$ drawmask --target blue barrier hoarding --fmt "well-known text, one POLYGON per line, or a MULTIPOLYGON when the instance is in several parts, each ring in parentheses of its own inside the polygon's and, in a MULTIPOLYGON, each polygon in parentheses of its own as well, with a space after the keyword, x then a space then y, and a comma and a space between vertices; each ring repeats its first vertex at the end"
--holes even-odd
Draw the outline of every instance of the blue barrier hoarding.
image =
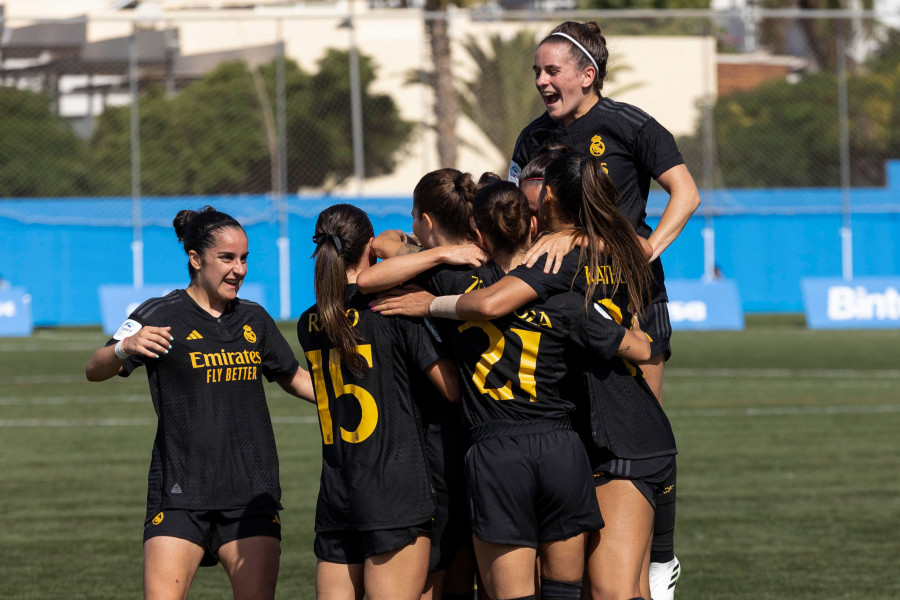
POLYGON ((709 282, 693 280, 667 280, 665 283, 669 299, 668 308, 673 330, 744 330, 743 313, 736 283, 732 280, 722 279, 709 282))
POLYGON ((900 328, 900 277, 868 277, 846 281, 840 278, 803 278, 801 282, 807 325, 813 329, 875 329, 900 328))
MULTIPOLYGON (((163 296, 175 289, 182 287, 178 284, 160 284, 146 285, 139 289, 128 285, 112 284, 103 284, 98 287, 103 331, 108 335, 113 335, 123 322, 141 303, 150 298, 163 296)), ((243 298, 265 306, 264 288, 261 284, 247 283, 241 286, 239 296, 243 298)))
POLYGON ((23 287, 11 287, 6 289, 0 289, 0 337, 26 337, 31 335, 33 329, 32 308, 32 297, 23 287))

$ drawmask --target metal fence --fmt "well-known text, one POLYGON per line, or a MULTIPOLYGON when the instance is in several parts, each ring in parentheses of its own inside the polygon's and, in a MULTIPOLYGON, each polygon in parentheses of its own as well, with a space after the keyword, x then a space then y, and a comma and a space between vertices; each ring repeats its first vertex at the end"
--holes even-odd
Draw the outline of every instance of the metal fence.
MULTIPOLYGON (((86 225, 128 217, 133 228, 133 282, 143 284, 143 231, 146 219, 170 219, 171 215, 148 215, 141 208, 142 197, 267 194, 271 204, 260 218, 276 220, 280 227, 281 270, 289 279, 289 196, 309 194, 343 196, 408 195, 423 172, 445 166, 504 174, 518 130, 543 111, 531 70, 535 44, 561 20, 595 20, 601 25, 611 51, 610 74, 603 91, 610 97, 642 107, 673 132, 702 193, 707 277, 715 269, 715 218, 727 214, 842 214, 843 277, 853 277, 853 212, 900 212, 900 201, 862 207, 853 190, 886 186, 886 162, 900 154, 900 15, 868 11, 761 10, 599 11, 505 11, 489 7, 445 12, 357 7, 350 1, 344 13, 332 7, 289 12, 250 11, 127 13, 55 21, 3 16, 0 39, 0 198, 47 197, 131 197, 131 215, 105 215, 100 201, 87 219, 82 208, 50 219, 86 225), (779 196, 775 206, 757 194, 750 203, 742 190, 839 188, 835 201, 814 207, 779 196), (440 76, 449 67, 451 80, 440 76)), ((290 306, 289 284, 282 284, 282 306, 290 306)), ((7 211, 7 219, 35 219, 7 211)))

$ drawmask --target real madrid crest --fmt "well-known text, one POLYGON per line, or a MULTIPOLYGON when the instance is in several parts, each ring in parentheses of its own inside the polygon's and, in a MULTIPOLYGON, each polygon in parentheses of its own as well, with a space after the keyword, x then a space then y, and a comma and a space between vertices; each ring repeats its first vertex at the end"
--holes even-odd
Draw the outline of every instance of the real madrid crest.
POLYGON ((247 342, 252 343, 256 343, 257 339, 256 335, 248 324, 243 326, 244 333, 243 335, 247 342))
POLYGON ((591 139, 591 143, 589 149, 590 153, 594 156, 601 156, 605 151, 605 146, 600 135, 594 135, 591 139))

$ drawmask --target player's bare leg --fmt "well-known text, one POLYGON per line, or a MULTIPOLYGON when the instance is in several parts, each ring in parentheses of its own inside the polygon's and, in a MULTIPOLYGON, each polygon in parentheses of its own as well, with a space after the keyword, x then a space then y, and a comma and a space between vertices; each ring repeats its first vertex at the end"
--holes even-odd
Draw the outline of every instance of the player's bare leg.
POLYGON ((590 574, 591 596, 594 600, 617 600, 623 598, 649 597, 649 583, 643 584, 642 575, 645 557, 651 542, 654 512, 652 506, 635 486, 628 480, 617 479, 596 488, 596 493, 606 526, 593 536, 589 546, 588 567, 590 574))
POLYGON ((537 551, 532 548, 517 546, 495 544, 484 542, 474 538, 474 547, 479 570, 484 586, 491 597, 502 599, 527 597, 535 594, 534 576, 535 562, 537 551))
POLYGON ((363 563, 343 564, 318 560, 316 567, 316 600, 362 600, 365 591, 364 584, 364 568, 363 563))
POLYGON ((427 574, 430 549, 430 538, 426 535, 419 535, 413 542, 398 550, 373 556, 365 559, 364 583, 367 600, 419 600, 423 591, 427 574))
POLYGON ((274 600, 280 561, 280 543, 277 538, 269 536, 253 536, 226 543, 219 548, 218 557, 230 579, 235 600, 274 600))
POLYGON ((202 547, 187 540, 168 536, 156 536, 144 541, 144 554, 143 577, 145 600, 182 600, 186 599, 194 576, 205 553, 202 547))
POLYGON ((578 599, 581 594, 587 534, 580 534, 570 538, 541 544, 539 548, 539 560, 541 592, 541 597, 549 600, 564 599, 578 599))

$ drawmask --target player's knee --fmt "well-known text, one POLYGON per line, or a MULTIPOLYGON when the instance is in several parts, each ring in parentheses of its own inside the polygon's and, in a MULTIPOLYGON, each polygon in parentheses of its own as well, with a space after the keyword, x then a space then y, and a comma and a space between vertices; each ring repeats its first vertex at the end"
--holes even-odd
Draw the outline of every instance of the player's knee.
POLYGON ((545 577, 541 577, 541 596, 542 600, 577 600, 581 598, 582 580, 564 582, 551 579, 545 577))

